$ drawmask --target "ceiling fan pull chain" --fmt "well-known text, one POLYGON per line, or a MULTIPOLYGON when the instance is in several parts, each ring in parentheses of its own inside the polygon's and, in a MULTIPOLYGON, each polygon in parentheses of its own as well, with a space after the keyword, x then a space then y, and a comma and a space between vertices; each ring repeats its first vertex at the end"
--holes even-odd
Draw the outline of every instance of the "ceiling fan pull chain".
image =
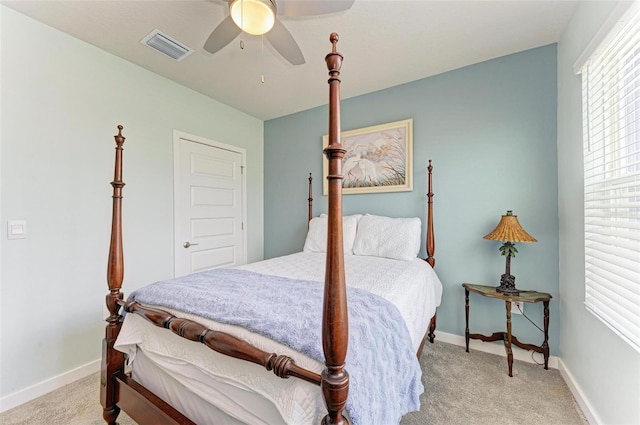
POLYGON ((264 70, 264 35, 262 35, 261 38, 261 66, 262 70, 261 79, 261 83, 265 83, 264 70))
MULTIPOLYGON (((244 29, 244 0, 240 0, 241 14, 240 20, 241 22, 241 29, 244 29)), ((242 51, 244 48, 245 47, 243 38, 241 36, 240 43, 240 47, 242 51)), ((244 33, 244 31, 241 32, 244 33)))

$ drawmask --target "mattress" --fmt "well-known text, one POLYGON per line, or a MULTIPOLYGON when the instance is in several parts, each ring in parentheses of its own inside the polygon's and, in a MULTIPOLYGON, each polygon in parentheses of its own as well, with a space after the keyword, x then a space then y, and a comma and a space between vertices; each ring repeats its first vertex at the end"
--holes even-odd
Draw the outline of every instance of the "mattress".
MULTIPOLYGON (((206 416, 202 420, 202 409, 194 406, 213 404, 230 419, 222 423, 278 424, 317 424, 326 413, 321 393, 317 386, 298 379, 280 379, 260 366, 225 356, 211 350, 204 345, 177 337, 168 330, 156 327, 137 315, 130 314, 125 317, 123 326, 116 343, 116 348, 128 354, 134 373, 144 385, 150 384, 154 392, 164 393, 175 407, 185 405, 183 413, 199 424, 220 423, 223 419, 206 416), (156 383, 145 372, 150 366, 164 371, 165 378, 162 383, 156 383), (176 400, 186 398, 187 388, 194 401, 184 402, 176 400), (144 352, 144 359, 139 362, 135 359, 140 352, 144 352)), ((345 255, 345 272, 347 285, 367 290, 388 300, 397 307, 406 323, 416 352, 441 299, 442 285, 432 268, 422 260, 403 261, 367 256, 345 255)), ((324 281, 325 253, 297 253, 239 267, 246 270, 290 278, 324 281)), ((289 356, 302 367, 320 374, 325 365, 285 346, 236 326, 223 324, 169 309, 164 309, 177 316, 194 320, 210 328, 234 335, 263 350, 289 356)))

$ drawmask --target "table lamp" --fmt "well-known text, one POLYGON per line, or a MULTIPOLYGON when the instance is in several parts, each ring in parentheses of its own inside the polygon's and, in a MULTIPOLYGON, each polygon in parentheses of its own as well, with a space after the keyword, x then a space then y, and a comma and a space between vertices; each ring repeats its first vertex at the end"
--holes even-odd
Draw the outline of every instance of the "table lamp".
POLYGON ((508 210, 506 215, 502 215, 500 222, 494 230, 483 237, 484 239, 505 242, 499 249, 502 255, 506 256, 506 273, 501 275, 500 284, 495 291, 511 295, 519 295, 519 291, 515 286, 515 276, 510 274, 510 260, 518 252, 513 242, 537 242, 537 240, 531 236, 523 229, 518 221, 517 216, 513 214, 511 210, 508 210))

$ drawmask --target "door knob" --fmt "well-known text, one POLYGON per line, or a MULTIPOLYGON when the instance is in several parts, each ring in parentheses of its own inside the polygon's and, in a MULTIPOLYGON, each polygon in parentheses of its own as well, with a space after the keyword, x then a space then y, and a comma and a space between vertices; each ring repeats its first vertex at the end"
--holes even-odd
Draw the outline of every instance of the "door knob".
POLYGON ((200 245, 197 243, 191 243, 187 241, 188 242, 184 242, 183 247, 185 248, 189 248, 191 246, 200 245))

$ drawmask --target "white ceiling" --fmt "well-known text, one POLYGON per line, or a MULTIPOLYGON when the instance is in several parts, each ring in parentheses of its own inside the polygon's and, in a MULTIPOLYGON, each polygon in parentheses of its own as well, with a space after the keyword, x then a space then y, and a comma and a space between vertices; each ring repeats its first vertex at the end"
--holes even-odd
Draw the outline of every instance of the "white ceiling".
POLYGON ((96 0, 49 1, 1 1, 5 5, 62 31, 258 118, 267 120, 326 104, 328 99, 327 72, 324 57, 331 49, 329 34, 336 31, 340 36, 337 50, 344 55, 342 70, 342 99, 393 86, 516 52, 553 43, 558 41, 578 2, 566 0, 504 0, 444 1, 422 0, 404 1, 356 0, 351 10, 323 16, 280 19, 298 43, 306 59, 305 65, 295 66, 288 63, 265 41, 263 47, 260 36, 243 35, 215 54, 206 53, 202 47, 214 27, 228 15, 227 2, 223 0, 161 0, 100 1, 96 0), (155 27, 190 47, 196 51, 181 62, 176 62, 139 42, 155 27), (240 38, 244 40, 245 48, 240 50, 240 38))

